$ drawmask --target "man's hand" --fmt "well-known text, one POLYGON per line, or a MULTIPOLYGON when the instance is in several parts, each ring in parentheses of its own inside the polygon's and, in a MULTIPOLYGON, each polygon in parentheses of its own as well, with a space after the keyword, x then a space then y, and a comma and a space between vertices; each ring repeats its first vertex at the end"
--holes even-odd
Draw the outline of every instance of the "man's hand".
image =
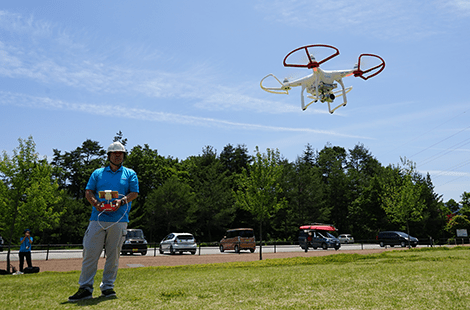
POLYGON ((116 210, 117 210, 122 206, 128 203, 127 200, 127 196, 125 196, 121 199, 117 199, 116 202, 116 210))
POLYGON ((92 205, 96 208, 96 209, 98 212, 102 212, 103 210, 102 205, 103 207, 103 203, 98 201, 92 205))

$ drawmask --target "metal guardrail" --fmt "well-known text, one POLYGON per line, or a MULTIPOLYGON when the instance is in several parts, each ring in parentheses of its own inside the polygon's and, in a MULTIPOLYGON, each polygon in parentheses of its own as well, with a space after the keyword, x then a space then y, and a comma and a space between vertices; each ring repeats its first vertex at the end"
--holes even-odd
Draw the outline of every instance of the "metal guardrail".
MULTIPOLYGON (((33 253, 46 253, 46 260, 48 260, 52 250, 57 253, 70 251, 72 249, 79 251, 83 251, 83 244, 33 244, 33 253)), ((419 239, 419 245, 426 245, 429 247, 455 245, 455 246, 460 245, 470 244, 470 237, 464 238, 460 238, 419 239)), ((278 246, 289 245, 299 245, 299 242, 283 242, 263 241, 262 244, 263 248, 272 248, 275 254, 278 246)), ((364 245, 377 245, 377 241, 374 239, 367 239, 363 240, 355 240, 354 244, 361 244, 361 250, 364 250, 364 245)), ((198 255, 201 255, 201 249, 205 247, 218 247, 220 242, 204 242, 202 243, 198 243, 198 255)), ((153 256, 157 256, 157 249, 159 249, 159 242, 155 242, 151 243, 148 243, 148 247, 149 253, 153 248, 153 256)), ((3 245, 3 250, 0 250, 0 255, 7 255, 8 251, 8 245, 3 245)), ((15 252, 19 250, 19 245, 12 245, 10 249, 15 252)), ((260 245, 260 241, 256 242, 258 248, 260 245)), ((239 250, 238 254, 240 254, 239 250)))

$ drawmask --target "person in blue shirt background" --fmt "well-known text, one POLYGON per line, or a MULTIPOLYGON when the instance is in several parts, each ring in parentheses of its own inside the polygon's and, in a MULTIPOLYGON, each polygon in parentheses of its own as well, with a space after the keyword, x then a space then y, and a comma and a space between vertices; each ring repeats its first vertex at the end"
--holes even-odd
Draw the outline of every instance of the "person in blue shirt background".
POLYGON ((33 240, 32 236, 31 238, 31 233, 29 229, 25 229, 24 233, 24 237, 20 238, 21 244, 20 242, 19 258, 20 262, 19 269, 20 272, 23 272, 24 262, 25 257, 28 267, 32 267, 31 254, 31 247, 33 240))
POLYGON ((79 290, 67 300, 71 302, 92 298, 94 280, 100 255, 105 247, 106 259, 102 280, 100 285, 101 297, 115 297, 114 285, 117 275, 119 263, 120 251, 127 232, 127 225, 129 221, 129 213, 131 209, 131 201, 137 198, 139 190, 137 175, 134 170, 121 166, 127 152, 124 146, 119 142, 114 142, 108 148, 108 154, 109 166, 97 169, 91 175, 87 185, 85 195, 92 208, 89 224, 83 240, 83 259, 79 283, 79 290), (99 191, 119 191, 119 197, 111 199, 116 209, 112 211, 106 211, 103 204, 109 202, 99 196, 99 191))

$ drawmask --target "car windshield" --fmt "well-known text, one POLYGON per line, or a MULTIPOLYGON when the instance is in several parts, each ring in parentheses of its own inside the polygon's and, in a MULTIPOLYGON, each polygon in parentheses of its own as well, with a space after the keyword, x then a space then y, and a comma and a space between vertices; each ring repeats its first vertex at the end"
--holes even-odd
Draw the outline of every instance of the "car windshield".
POLYGON ((189 235, 181 235, 177 236, 177 239, 186 241, 194 239, 194 237, 193 236, 188 234, 189 235))
POLYGON ((330 238, 337 238, 328 232, 326 232, 327 237, 330 238))
POLYGON ((253 230, 242 230, 244 231, 240 231, 240 236, 243 237, 250 238, 254 236, 253 230))
POLYGON ((403 232, 396 232, 403 237, 407 238, 408 236, 409 238, 409 235, 403 232))
POLYGON ((317 234, 319 237, 326 238, 336 238, 333 235, 328 232, 324 231, 323 232, 319 233, 321 232, 317 232, 317 234))
POLYGON ((254 235, 253 230, 249 229, 247 230, 231 230, 227 231, 226 236, 228 238, 232 238, 240 236, 241 237, 246 238, 250 238, 254 237, 254 235))
POLYGON ((142 231, 128 231, 127 233, 127 237, 130 238, 144 238, 143 233, 142 231))

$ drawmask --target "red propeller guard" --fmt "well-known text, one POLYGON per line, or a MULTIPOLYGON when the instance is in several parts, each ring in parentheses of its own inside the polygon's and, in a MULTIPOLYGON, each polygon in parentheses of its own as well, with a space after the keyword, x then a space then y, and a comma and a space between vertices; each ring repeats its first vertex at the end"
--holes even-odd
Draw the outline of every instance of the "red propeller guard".
POLYGON ((333 46, 320 44, 317 44, 313 45, 309 45, 300 47, 292 51, 286 55, 283 61, 284 66, 287 67, 295 67, 313 69, 318 67, 323 63, 339 55, 339 50, 333 46), (324 47, 333 49, 335 52, 331 55, 325 58, 320 61, 312 61, 309 53, 308 48, 312 48, 310 47, 324 47), (289 56, 298 51, 304 49, 308 58, 309 62, 308 64, 299 64, 287 63, 286 61, 289 56))
POLYGON ((353 72, 353 73, 355 77, 359 77, 365 80, 366 80, 377 75, 384 70, 385 64, 384 60, 379 56, 378 55, 370 54, 362 54, 359 56, 358 63, 358 69, 353 72), (378 65, 368 69, 364 71, 360 68, 361 63, 361 59, 364 55, 365 56, 375 57, 381 60, 382 63, 378 65), (377 70, 375 69, 379 69, 378 71, 370 75, 366 76, 363 75, 366 74, 372 71, 377 70))

